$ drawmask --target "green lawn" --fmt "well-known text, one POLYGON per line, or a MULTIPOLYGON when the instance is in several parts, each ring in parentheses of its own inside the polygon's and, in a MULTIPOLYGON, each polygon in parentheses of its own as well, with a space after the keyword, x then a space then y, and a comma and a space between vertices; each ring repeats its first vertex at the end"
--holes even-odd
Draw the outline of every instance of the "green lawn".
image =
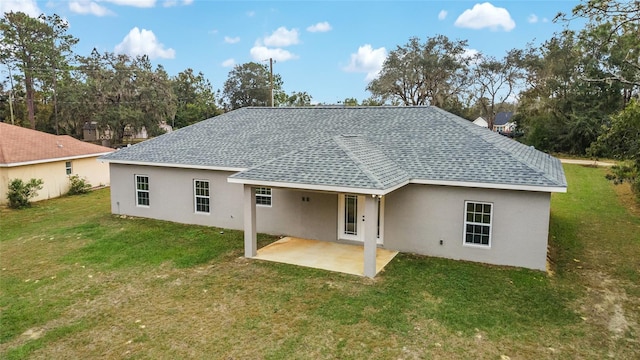
MULTIPOLYGON (((375 280, 282 264, 243 259, 242 232, 111 215, 109 211, 109 190, 37 203, 32 208, 20 211, 0 209, 0 358, 75 358, 154 359, 163 358, 342 359, 499 358, 503 355, 515 359, 565 359, 640 358, 638 323, 640 311, 640 219, 621 205, 617 190, 604 179, 605 170, 573 165, 565 166, 570 188, 567 194, 553 194, 552 203, 550 252, 554 276, 528 270, 484 265, 406 254, 398 255, 375 280)), ((274 240, 267 236, 259 236, 260 246, 274 240)))

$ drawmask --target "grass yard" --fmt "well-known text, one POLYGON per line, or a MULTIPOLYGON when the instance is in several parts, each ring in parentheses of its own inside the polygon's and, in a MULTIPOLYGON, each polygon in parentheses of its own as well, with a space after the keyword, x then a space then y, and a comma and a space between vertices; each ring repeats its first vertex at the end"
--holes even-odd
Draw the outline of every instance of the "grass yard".
MULTIPOLYGON (((0 359, 106 358, 111 359, 284 359, 425 359, 559 359, 640 359, 640 218, 626 187, 615 187, 604 179, 605 169, 566 165, 569 193, 552 196, 550 255, 554 276, 535 271, 475 264, 400 253, 378 277, 371 279, 243 258, 242 232, 110 215, 108 188, 85 195, 41 202, 23 211, 0 209, 0 359)), ((259 237, 260 246, 274 240, 267 236, 259 237)))

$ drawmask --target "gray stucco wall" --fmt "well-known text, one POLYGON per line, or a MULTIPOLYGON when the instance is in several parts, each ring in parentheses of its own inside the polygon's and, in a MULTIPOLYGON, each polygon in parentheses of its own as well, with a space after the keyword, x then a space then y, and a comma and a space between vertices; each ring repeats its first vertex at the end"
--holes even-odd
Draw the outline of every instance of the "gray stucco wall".
MULTIPOLYGON (((165 220, 183 223, 242 230, 243 226, 243 209, 242 205, 243 185, 228 183, 226 178, 234 172, 114 164, 110 164, 111 190, 111 213, 165 220), (211 212, 207 214, 196 213, 194 209, 193 179, 210 181, 211 212), (150 200, 150 207, 136 207, 135 175, 145 175, 149 176, 150 200)), ((335 240, 337 231, 337 194, 332 194, 280 189, 273 188, 272 193, 272 207, 257 206, 257 232, 279 235, 284 235, 323 240, 335 240)))
MULTIPOLYGON (((390 249, 440 257, 545 270, 546 262, 550 193, 498 190, 410 184, 385 196, 383 247, 390 249), (493 203, 493 215, 491 248, 482 248, 463 245, 465 200, 493 203)), ((232 172, 110 164, 112 213, 239 230, 243 229, 243 185, 228 183, 227 178, 232 172), (210 180, 211 202, 211 213, 207 215, 194 212, 193 179, 210 180), (150 207, 138 207, 135 203, 135 174, 149 176, 150 207)), ((338 194, 273 188, 272 207, 257 206, 257 232, 330 241, 335 241, 337 237, 338 194)))
POLYGON ((384 246, 391 249, 453 259, 458 259, 502 265, 516 266, 542 270, 546 269, 547 242, 548 238, 550 193, 438 186, 410 184, 386 196, 384 246), (484 248, 465 245, 463 240, 465 208, 466 200, 493 203, 493 214, 491 248, 484 248))

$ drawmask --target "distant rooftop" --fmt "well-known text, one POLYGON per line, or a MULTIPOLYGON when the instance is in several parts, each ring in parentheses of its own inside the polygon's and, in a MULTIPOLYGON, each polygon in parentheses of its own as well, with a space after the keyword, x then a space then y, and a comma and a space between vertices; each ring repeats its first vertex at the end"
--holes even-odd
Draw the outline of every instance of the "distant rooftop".
POLYGON ((495 118, 494 121, 494 125, 504 125, 510 121, 513 116, 513 112, 500 112, 498 113, 497 113, 495 118))

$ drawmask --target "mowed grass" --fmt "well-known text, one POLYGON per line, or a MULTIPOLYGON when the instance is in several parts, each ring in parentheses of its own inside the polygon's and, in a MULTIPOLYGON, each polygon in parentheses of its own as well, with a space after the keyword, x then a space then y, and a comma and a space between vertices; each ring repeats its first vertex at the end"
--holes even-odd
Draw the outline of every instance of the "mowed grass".
MULTIPOLYGON (((552 195, 551 253, 554 276, 535 271, 462 262, 400 253, 375 280, 288 265, 243 259, 242 232, 110 215, 108 188, 86 195, 35 203, 33 208, 17 211, 2 209, 0 215, 0 358, 85 358, 144 359, 203 358, 254 359, 339 359, 499 358, 504 355, 513 359, 640 358, 638 335, 638 274, 640 270, 640 219, 622 205, 614 187, 604 179, 604 170, 574 165, 565 167, 570 187, 569 193, 552 195)), ((275 239, 261 235, 260 246, 275 239)))

